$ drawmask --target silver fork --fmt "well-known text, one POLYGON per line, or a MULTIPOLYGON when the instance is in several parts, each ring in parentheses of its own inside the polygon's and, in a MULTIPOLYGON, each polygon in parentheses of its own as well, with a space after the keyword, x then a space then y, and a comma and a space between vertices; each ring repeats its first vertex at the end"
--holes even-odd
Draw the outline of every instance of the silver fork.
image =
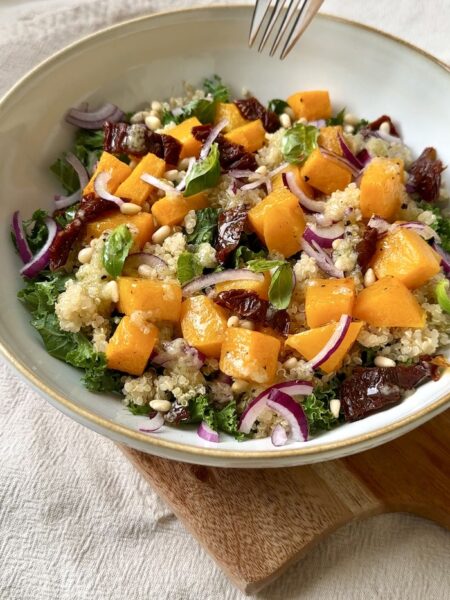
POLYGON ((261 52, 267 43, 278 21, 278 29, 272 42, 269 56, 273 56, 276 52, 283 39, 285 39, 280 55, 281 60, 285 58, 292 49, 319 9, 324 0, 276 0, 273 4, 271 0, 256 0, 249 36, 249 47, 253 46, 265 20, 266 24, 257 50, 261 52))

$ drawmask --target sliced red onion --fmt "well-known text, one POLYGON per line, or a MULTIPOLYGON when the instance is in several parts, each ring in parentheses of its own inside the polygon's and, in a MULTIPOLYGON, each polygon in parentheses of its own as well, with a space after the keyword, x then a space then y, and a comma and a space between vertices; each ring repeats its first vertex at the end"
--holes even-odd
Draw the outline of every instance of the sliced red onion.
POLYGON ((390 230, 391 224, 383 218, 376 215, 373 215, 368 222, 368 227, 372 228, 377 230, 379 234, 384 234, 388 232, 390 230))
POLYGON ((162 180, 148 173, 143 173, 141 176, 141 180, 167 193, 174 194, 178 193, 176 189, 171 185, 165 181, 162 180))
POLYGON ((354 178, 358 177, 361 169, 354 166, 348 159, 333 152, 329 151, 322 147, 320 147, 320 151, 322 155, 340 164, 350 170, 351 173, 354 178))
POLYGON ((125 117, 124 113, 115 104, 107 103, 95 111, 86 111, 74 108, 71 108, 66 115, 65 119, 67 123, 85 129, 100 129, 106 121, 113 123, 120 121, 125 117))
POLYGON ((336 351, 342 343, 346 335, 352 320, 350 315, 342 315, 333 334, 325 345, 316 356, 306 363, 305 367, 315 369, 328 360, 336 351))
POLYGON ((19 211, 15 211, 13 215, 11 225, 13 234, 16 241, 18 251, 23 263, 28 263, 32 260, 33 256, 28 244, 25 233, 23 227, 23 223, 19 211))
POLYGON ((310 244, 314 241, 322 248, 331 248, 334 240, 343 238, 345 229, 343 222, 339 222, 327 227, 321 227, 312 223, 308 224, 303 234, 303 238, 310 244))
POLYGON ((317 128, 321 128, 326 126, 326 122, 325 119, 318 119, 320 120, 316 120, 310 121, 309 120, 308 125, 311 125, 317 128))
POLYGON ((300 205, 309 211, 316 213, 324 212, 326 206, 324 201, 314 200, 308 197, 298 185, 295 179, 294 173, 290 172, 286 173, 282 173, 283 184, 298 198, 300 205))
POLYGON ((378 137, 390 143, 399 143, 401 142, 401 138, 397 136, 395 136, 389 133, 385 133, 385 132, 379 129, 376 133, 378 137))
POLYGON ((277 167, 272 170, 268 173, 268 177, 272 178, 286 169, 289 165, 289 163, 287 162, 283 162, 277 167))
POLYGON ((318 226, 323 227, 330 227, 334 223, 332 219, 328 217, 321 213, 315 213, 317 214, 312 214, 311 216, 317 224, 318 226))
POLYGON ((204 420, 200 425, 197 431, 198 436, 206 441, 215 443, 219 443, 219 436, 218 432, 214 431, 204 420))
POLYGON ((267 180, 267 176, 262 176, 253 181, 242 186, 241 187, 240 189, 244 191, 248 191, 254 189, 255 189, 267 183, 268 179, 267 180))
POLYGON ((267 194, 269 194, 271 193, 273 188, 272 183, 270 179, 266 179, 264 183, 265 183, 267 191, 267 194))
POLYGON ((253 175, 254 175, 254 171, 249 170, 245 170, 236 169, 228 171, 228 175, 234 178, 239 179, 247 178, 253 175))
POLYGON ((181 181, 178 184, 175 189, 178 191, 183 191, 186 185, 186 181, 190 174, 194 166, 195 162, 196 162, 195 157, 191 157, 189 160, 188 167, 186 170, 185 174, 181 181))
POLYGON ((408 229, 414 231, 426 240, 434 238, 439 242, 440 238, 439 234, 432 228, 428 225, 422 222, 416 221, 410 221, 408 222, 398 223, 394 223, 390 229, 393 230, 400 228, 408 229))
POLYGON ((365 166, 372 160, 372 156, 370 154, 367 149, 362 149, 356 156, 357 160, 363 165, 363 168, 365 166))
POLYGON ((197 277, 182 286, 183 296, 187 297, 207 287, 215 285, 224 282, 242 280, 264 281, 264 277, 262 273, 258 273, 245 269, 229 269, 223 271, 197 277))
POLYGON ((147 253, 143 252, 139 252, 128 255, 125 261, 124 266, 124 271, 137 270, 140 265, 147 265, 153 268, 158 269, 163 269, 168 267, 167 263, 162 259, 152 254, 147 253))
POLYGON ((434 241, 433 241, 432 245, 434 249, 441 257, 442 258, 441 265, 444 271, 447 275, 447 276, 450 275, 450 254, 445 251, 439 244, 434 241))
POLYGON ((46 242, 36 255, 31 258, 30 261, 25 264, 20 271, 20 274, 28 278, 33 278, 48 265, 50 257, 49 250, 52 243, 57 233, 57 223, 50 217, 45 217, 44 222, 47 227, 48 233, 46 242))
POLYGON ((311 394, 313 390, 313 385, 309 382, 298 380, 294 380, 292 381, 284 382, 273 385, 265 390, 250 402, 240 417, 239 426, 239 432, 249 434, 255 422, 267 406, 267 401, 270 395, 273 390, 281 390, 292 396, 302 395, 302 396, 311 394))
POLYGON ((285 429, 281 424, 277 424, 274 428, 271 435, 271 441, 274 446, 278 447, 283 446, 286 444, 287 440, 287 433, 285 429))
POLYGON ((121 198, 110 193, 107 188, 107 185, 111 178, 111 174, 105 171, 98 174, 95 178, 94 183, 94 190, 98 197, 104 200, 110 201, 114 203, 119 207, 125 203, 121 198))
POLYGON ((307 255, 316 260, 317 264, 321 270, 333 277, 340 278, 344 278, 344 272, 336 267, 333 262, 331 258, 327 252, 323 249, 313 240, 310 245, 304 238, 302 241, 302 246, 303 250, 307 255))
POLYGON ((69 196, 59 195, 54 195, 54 204, 56 210, 62 210, 67 208, 80 201, 82 195, 81 190, 78 190, 69 196))
POLYGON ((301 405, 296 402, 291 396, 279 390, 274 389, 271 393, 267 401, 267 407, 274 411, 289 423, 289 438, 294 441, 301 442, 307 441, 309 432, 308 431, 308 423, 306 415, 301 405))
POLYGON ((64 209, 79 201, 81 199, 82 191, 88 183, 89 177, 86 169, 79 159, 74 154, 69 152, 65 157, 66 162, 71 165, 76 172, 79 179, 80 189, 69 196, 55 195, 55 208, 58 210, 64 209))
POLYGON ((222 129, 227 126, 229 122, 228 119, 225 118, 221 120, 212 128, 210 133, 204 143, 199 156, 200 160, 202 160, 206 158, 210 150, 213 143, 218 136, 222 129))
POLYGON ((164 418, 162 413, 156 412, 149 420, 148 425, 139 428, 139 431, 146 433, 150 433, 155 432, 161 428, 164 424, 164 418))
POLYGON ((365 166, 359 160, 353 153, 350 149, 341 135, 338 136, 340 146, 343 153, 344 158, 348 160, 353 166, 355 168, 359 171, 365 166))

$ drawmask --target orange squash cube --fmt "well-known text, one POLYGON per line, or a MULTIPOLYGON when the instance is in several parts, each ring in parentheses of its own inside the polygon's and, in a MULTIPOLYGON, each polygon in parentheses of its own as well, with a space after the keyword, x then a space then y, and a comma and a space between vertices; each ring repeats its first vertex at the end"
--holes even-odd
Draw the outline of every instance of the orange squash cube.
POLYGON ((98 238, 105 231, 112 230, 123 224, 129 224, 133 239, 133 245, 130 252, 137 252, 141 250, 145 244, 150 241, 155 229, 152 216, 148 213, 139 213, 135 215, 124 215, 118 211, 105 213, 96 220, 91 222, 86 225, 83 241, 85 245, 88 245, 92 239, 98 238))
POLYGON ((133 375, 139 376, 143 374, 154 347, 158 339, 158 328, 149 323, 146 327, 145 331, 132 322, 130 317, 124 315, 109 342, 106 349, 107 368, 124 372, 133 375))
POLYGON ((132 171, 132 170, 128 165, 121 161, 113 155, 105 151, 104 151, 99 160, 96 168, 90 180, 83 190, 83 196, 94 192, 94 182, 98 174, 102 172, 107 172, 112 176, 108 183, 107 188, 110 193, 114 194, 121 183, 128 178, 132 171))
POLYGON ((237 289, 252 291, 256 293, 261 299, 268 300, 268 292, 271 280, 270 272, 264 272, 264 281, 249 280, 229 281, 216 284, 215 288, 216 294, 225 291, 237 289))
POLYGON ((228 123, 222 131, 226 133, 231 131, 250 122, 242 116, 237 106, 233 103, 218 103, 217 105, 214 122, 216 124, 223 119, 227 119, 228 123))
POLYGON ((239 127, 224 135, 229 141, 242 146, 248 152, 255 152, 261 148, 264 144, 265 138, 265 130, 260 119, 248 122, 244 125, 239 127))
POLYGON ((378 279, 390 276, 395 277, 411 289, 419 287, 440 271, 440 261, 437 257, 435 252, 419 234, 414 231, 400 227, 377 242, 376 251, 370 263, 378 279))
POLYGON ((181 315, 181 326, 183 337, 189 344, 197 349, 204 354, 209 357, 219 358, 225 331, 227 330, 227 316, 225 310, 216 304, 209 297, 202 295, 186 299, 182 304, 181 315))
POLYGON ((343 190, 348 186, 352 179, 352 174, 348 168, 332 158, 326 157, 321 153, 320 149, 316 148, 310 155, 304 164, 301 170, 301 174, 305 181, 314 188, 327 195, 331 194, 337 190, 343 190))
POLYGON ((353 311, 353 316, 366 322, 370 325, 377 327, 424 328, 426 319, 425 313, 411 291, 399 280, 393 277, 384 277, 369 287, 362 290, 357 296, 353 311))
POLYGON ((290 164, 284 169, 280 173, 276 174, 272 181, 272 191, 286 188, 285 183, 284 185, 282 174, 285 173, 293 173, 295 178, 296 183, 301 190, 310 198, 314 198, 314 190, 309 184, 305 182, 301 175, 301 171, 299 166, 294 164, 290 164))
POLYGON ((179 225, 183 222, 184 218, 190 210, 197 210, 205 208, 209 205, 208 196, 207 192, 201 192, 187 198, 180 194, 167 195, 153 204, 151 209, 152 213, 160 226, 167 225, 171 226, 175 225, 179 225))
MULTIPOLYGON (((313 359, 325 346, 335 331, 337 324, 329 324, 324 326, 293 335, 289 336, 286 341, 286 346, 293 348, 307 360, 313 359)), ((349 328, 342 343, 329 359, 320 365, 320 369, 326 373, 330 373, 336 371, 341 365, 346 355, 356 340, 363 324, 360 322, 355 322, 350 324, 349 328)))
POLYGON ((294 112, 297 119, 304 118, 309 121, 321 119, 329 119, 332 115, 332 110, 328 91, 322 90, 316 91, 305 91, 297 92, 288 97, 287 102, 294 112))
POLYGON ((151 193, 155 188, 141 179, 141 177, 145 172, 160 179, 166 170, 166 165, 165 161, 150 153, 143 157, 137 166, 133 170, 127 179, 120 184, 115 193, 121 198, 125 198, 136 204, 141 206, 149 197, 151 193))
POLYGON ((320 133, 318 138, 318 142, 319 146, 324 148, 329 151, 341 156, 343 155, 342 149, 340 144, 339 137, 340 135, 342 137, 343 133, 342 126, 339 125, 335 126, 328 126, 320 128, 320 133))
POLYGON ((272 336, 242 328, 227 328, 223 340, 220 358, 220 369, 226 374, 237 379, 263 384, 269 384, 275 379, 277 368, 277 363, 281 345, 280 341, 272 336))
POLYGON ((146 313, 146 319, 153 322, 162 321, 166 321, 179 322, 181 311, 182 293, 180 285, 174 282, 165 282, 157 280, 134 278, 136 277, 119 277, 117 281, 119 289, 119 299, 118 308, 119 312, 129 315, 136 311, 142 311, 146 313))
POLYGON ((353 306, 355 298, 355 284, 352 278, 344 279, 316 279, 306 288, 305 311, 308 327, 315 328, 334 321, 338 321, 343 314, 352 315, 353 306))
POLYGON ((360 201, 361 211, 364 218, 369 219, 373 215, 379 216, 391 222, 395 219, 400 208, 404 192, 403 161, 400 159, 391 159, 382 157, 378 157, 373 159, 366 168, 361 179, 360 186, 360 201))
POLYGON ((168 134, 178 140, 183 145, 180 154, 180 158, 191 157, 193 156, 198 158, 202 147, 202 143, 195 139, 192 133, 192 128, 201 125, 201 122, 195 116, 184 121, 168 131, 168 134))

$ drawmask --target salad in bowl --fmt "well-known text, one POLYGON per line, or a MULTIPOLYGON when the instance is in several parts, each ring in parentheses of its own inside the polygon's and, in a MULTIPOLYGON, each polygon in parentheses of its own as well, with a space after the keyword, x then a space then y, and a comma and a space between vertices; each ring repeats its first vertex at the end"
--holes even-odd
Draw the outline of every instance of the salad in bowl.
POLYGON ((431 146, 415 158, 403 142, 397 126, 387 114, 371 121, 332 108, 328 90, 297 91, 285 99, 272 99, 267 107, 247 92, 235 100, 219 77, 213 76, 199 90, 186 85, 185 97, 155 100, 141 110, 127 114, 111 103, 94 110, 87 106, 69 109, 65 120, 74 127, 74 146, 50 167, 66 192, 55 196, 51 211, 39 210, 26 220, 16 211, 12 217, 13 242, 23 264, 24 287, 19 293, 48 354, 83 371, 83 382, 91 392, 117 394, 132 413, 150 417, 140 431, 152 433, 165 426, 195 426, 203 440, 217 444, 224 433, 243 440, 270 436, 274 446, 303 441, 342 422, 358 420, 399 402, 423 382, 439 378, 447 363, 442 351, 450 342, 450 299, 448 295, 450 264, 450 221, 443 208, 449 199, 441 184, 442 163, 431 146))

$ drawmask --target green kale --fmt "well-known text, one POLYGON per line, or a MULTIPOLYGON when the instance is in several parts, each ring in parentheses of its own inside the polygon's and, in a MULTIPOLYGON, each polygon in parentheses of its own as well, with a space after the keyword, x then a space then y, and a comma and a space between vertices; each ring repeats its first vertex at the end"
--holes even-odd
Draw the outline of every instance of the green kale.
MULTIPOLYGON (((33 214, 31 218, 23 221, 23 229, 30 249, 33 255, 37 253, 46 242, 48 235, 48 229, 45 223, 45 218, 48 218, 48 213, 42 209, 38 209, 33 214)), ((16 245, 14 235, 12 238, 15 246, 16 245)))
POLYGON ((197 245, 204 242, 212 244, 216 235, 218 224, 218 218, 219 210, 214 208, 206 208, 196 211, 196 224, 193 232, 187 236, 187 243, 197 245))
POLYGON ((79 208, 80 204, 76 203, 64 210, 54 215, 54 219, 61 228, 65 228, 68 224, 74 220, 76 213, 79 208))
POLYGON ((369 121, 365 119, 361 119, 354 127, 354 133, 358 133, 360 130, 365 128, 369 125, 369 121))
POLYGON ((266 252, 263 250, 255 251, 244 245, 240 245, 233 253, 233 260, 234 268, 241 268, 251 261, 259 259, 262 259, 266 257, 266 252))
POLYGON ((329 408, 330 399, 339 398, 339 389, 340 383, 337 379, 332 382, 316 386, 312 394, 308 395, 302 402, 302 406, 306 414, 309 426, 310 432, 314 433, 319 430, 330 430, 338 421, 331 412, 329 408))
POLYGON ((215 412, 217 429, 234 436, 236 439, 241 440, 246 438, 245 434, 238 432, 239 421, 236 408, 236 401, 231 401, 221 409, 215 412))
POLYGON ((202 274, 203 268, 199 261, 195 255, 189 252, 184 252, 178 257, 177 266, 177 277, 180 283, 183 284, 202 274))
POLYGON ((378 355, 380 348, 381 347, 373 347, 371 348, 364 348, 361 352, 361 354, 362 366, 366 367, 370 367, 374 366, 374 360, 377 355, 378 355))
POLYGON ((139 405, 132 403, 131 403, 127 405, 128 410, 134 415, 141 415, 145 416, 149 414, 151 410, 151 409, 148 404, 146 405, 139 405))
POLYGON ((334 117, 332 117, 326 120, 326 125, 329 126, 336 126, 338 125, 342 126, 344 123, 344 117, 346 109, 344 108, 334 117))
POLYGON ((222 408, 214 408, 210 403, 208 396, 204 395, 199 395, 189 401, 189 418, 181 422, 188 423, 198 423, 205 421, 214 431, 220 431, 232 435, 239 440, 243 439, 247 436, 238 432, 238 419, 235 400, 230 402, 222 408))
POLYGON ((202 98, 204 99, 191 100, 184 108, 181 117, 181 121, 185 120, 189 118, 195 117, 203 124, 211 124, 214 120, 216 110, 217 102, 209 100, 202 98))
POLYGON ((214 100, 218 101, 216 102, 226 103, 230 101, 230 92, 228 88, 223 83, 221 78, 217 75, 213 75, 210 79, 205 79, 203 83, 203 88, 206 94, 211 94, 214 100))
POLYGON ((450 218, 443 215, 441 209, 437 206, 431 204, 424 201, 419 201, 418 206, 423 210, 427 210, 432 212, 436 217, 436 222, 431 226, 439 235, 441 239, 440 245, 446 252, 450 252, 450 218))

